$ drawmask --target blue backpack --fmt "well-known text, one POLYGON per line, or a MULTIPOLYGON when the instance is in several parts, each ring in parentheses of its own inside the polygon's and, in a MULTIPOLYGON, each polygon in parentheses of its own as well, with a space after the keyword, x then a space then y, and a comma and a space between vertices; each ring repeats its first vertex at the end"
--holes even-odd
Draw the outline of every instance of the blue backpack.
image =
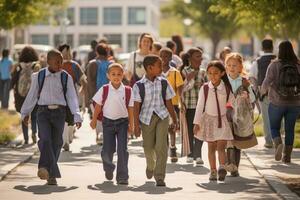
POLYGON ((107 60, 96 60, 97 68, 96 82, 96 86, 97 92, 103 85, 108 84, 107 72, 108 66, 113 62, 111 62, 107 60))

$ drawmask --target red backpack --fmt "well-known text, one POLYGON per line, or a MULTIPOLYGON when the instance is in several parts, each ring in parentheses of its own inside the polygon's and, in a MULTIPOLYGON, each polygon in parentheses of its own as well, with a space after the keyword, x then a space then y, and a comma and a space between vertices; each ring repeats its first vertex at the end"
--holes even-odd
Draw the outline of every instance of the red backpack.
MULTIPOLYGON (((103 119, 103 107, 107 99, 109 91, 109 85, 107 84, 103 86, 102 101, 101 111, 97 117, 97 120, 102 121, 103 119)), ((125 86, 125 96, 126 108, 128 108, 129 103, 131 96, 131 87, 127 86, 125 86)), ((96 102, 93 101, 93 105, 94 107, 96 106, 96 102)))

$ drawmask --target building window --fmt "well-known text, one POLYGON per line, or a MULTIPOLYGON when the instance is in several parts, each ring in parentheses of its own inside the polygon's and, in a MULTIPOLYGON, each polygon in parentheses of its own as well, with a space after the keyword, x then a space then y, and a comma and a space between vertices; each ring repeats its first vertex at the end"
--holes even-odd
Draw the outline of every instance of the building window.
POLYGON ((120 46, 118 47, 122 47, 122 35, 120 34, 104 34, 103 36, 107 38, 109 44, 115 44, 120 46))
POLYGON ((98 23, 98 8, 80 8, 80 24, 83 25, 97 25, 98 23))
POLYGON ((92 40, 96 40, 98 39, 98 35, 96 34, 80 34, 79 37, 79 45, 90 45, 90 44, 92 40))
POLYGON ((31 37, 31 43, 34 44, 40 44, 49 45, 49 35, 45 34, 32 34, 31 37))
POLYGON ((129 7, 128 10, 128 24, 131 25, 145 25, 146 23, 146 8, 144 7, 129 7))
POLYGON ((129 52, 133 51, 137 49, 137 42, 140 34, 128 34, 128 52, 129 52))
POLYGON ((122 8, 120 7, 104 7, 103 10, 103 24, 106 25, 121 25, 122 23, 122 8))
POLYGON ((73 8, 68 8, 67 11, 67 17, 69 21, 69 25, 75 25, 75 9, 73 8))
MULTIPOLYGON (((61 44, 63 43, 62 38, 63 37, 59 34, 55 34, 54 37, 54 46, 57 47, 61 44)), ((72 47, 74 47, 74 43, 73 36, 72 34, 67 34, 67 44, 68 44, 72 47)))

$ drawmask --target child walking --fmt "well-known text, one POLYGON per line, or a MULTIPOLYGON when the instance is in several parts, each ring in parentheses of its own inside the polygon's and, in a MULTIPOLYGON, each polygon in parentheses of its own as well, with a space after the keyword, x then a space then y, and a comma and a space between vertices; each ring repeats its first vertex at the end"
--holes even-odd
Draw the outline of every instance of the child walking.
POLYGON ((228 121, 226 117, 226 104, 234 99, 231 87, 223 65, 220 61, 211 61, 207 67, 207 74, 210 81, 202 86, 200 90, 196 110, 194 121, 194 129, 195 137, 208 143, 208 157, 211 170, 209 180, 214 181, 218 179, 220 181, 224 181, 227 173, 224 167, 225 163, 225 149, 228 141, 233 140, 231 129, 228 121), (218 153, 219 167, 218 172, 216 165, 216 150, 218 153))
POLYGON ((62 137, 66 115, 66 106, 69 106, 71 112, 74 116, 74 122, 79 129, 82 121, 81 117, 76 93, 72 78, 67 72, 61 70, 63 61, 62 54, 56 50, 50 50, 47 55, 47 62, 49 66, 32 75, 32 83, 28 94, 21 109, 21 115, 24 124, 28 125, 29 115, 37 104, 37 119, 39 133, 38 134, 39 137, 38 146, 41 153, 38 166, 38 176, 43 180, 47 180, 48 185, 57 185, 56 177, 60 179, 61 175, 57 164, 63 142, 62 137))
MULTIPOLYGON (((183 80, 181 75, 179 71, 175 68, 169 65, 172 60, 172 55, 173 55, 172 51, 168 48, 164 48, 160 50, 160 56, 162 60, 163 70, 162 74, 169 82, 176 94, 176 96, 172 99, 172 103, 174 107, 174 108, 178 118, 179 116, 179 105, 181 101, 181 97, 183 86, 183 80)), ((170 155, 171 161, 172 163, 176 163, 178 161, 176 149, 176 130, 172 129, 169 129, 170 137, 170 155)))
POLYGON ((123 66, 117 63, 114 63, 109 65, 107 72, 110 82, 100 88, 93 98, 93 100, 96 104, 92 120, 90 123, 91 128, 95 129, 97 125, 97 118, 101 111, 103 113, 103 117, 102 121, 103 125, 103 146, 101 154, 103 162, 103 166, 105 173, 105 177, 109 180, 113 180, 113 171, 115 170, 115 166, 113 163, 113 155, 116 151, 116 140, 117 142, 117 153, 118 157, 117 166, 117 174, 116 176, 117 184, 128 185, 128 162, 127 139, 128 131, 132 133, 133 121, 133 99, 131 95, 131 88, 123 85, 122 81, 124 76, 124 71, 123 66))
POLYGON ((145 154, 147 164, 146 173, 147 178, 150 179, 154 176, 156 182, 156 186, 166 186, 164 179, 165 179, 168 145, 168 140, 169 114, 171 115, 172 123, 170 127, 176 130, 177 122, 176 115, 171 100, 176 95, 166 79, 161 76, 162 70, 162 61, 157 55, 147 55, 144 60, 143 63, 146 73, 142 79, 135 83, 133 88, 134 98, 134 132, 137 138, 139 137, 142 130, 144 152, 145 154))
MULTIPOLYGON (((250 83, 247 78, 243 77, 244 74, 243 59, 241 55, 237 53, 231 53, 227 55, 225 62, 226 70, 231 87, 233 91, 234 96, 238 98, 240 96, 249 102, 248 104, 244 104, 236 102, 232 103, 236 110, 242 105, 244 113, 247 109, 249 112, 248 118, 244 116, 239 122, 240 126, 244 126, 243 130, 249 130, 250 138, 249 136, 245 139, 239 141, 241 137, 236 137, 234 143, 239 143, 239 148, 230 142, 229 142, 227 150, 227 161, 226 170, 230 172, 232 176, 236 177, 239 176, 238 168, 239 166, 241 155, 241 148, 246 147, 240 143, 247 143, 247 146, 255 142, 256 138, 252 137, 253 131, 253 127, 251 132, 251 128, 254 124, 248 123, 252 121, 252 117, 253 109, 251 103, 255 103, 255 96, 251 87, 250 83), (250 129, 245 128, 244 123, 248 128, 250 125, 250 129)), ((238 131, 240 127, 234 126, 234 135, 239 135, 238 131)), ((236 111, 235 115, 240 115, 236 111)))

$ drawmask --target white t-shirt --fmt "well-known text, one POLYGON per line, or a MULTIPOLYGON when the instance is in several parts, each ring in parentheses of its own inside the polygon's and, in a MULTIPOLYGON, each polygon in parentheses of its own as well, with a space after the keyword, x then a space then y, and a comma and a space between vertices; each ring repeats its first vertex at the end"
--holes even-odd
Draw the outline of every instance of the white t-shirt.
MULTIPOLYGON (((126 118, 128 117, 128 113, 126 105, 125 91, 125 87, 122 83, 121 86, 117 89, 115 89, 109 82, 109 87, 108 94, 107 98, 103 107, 103 116, 112 120, 114 120, 122 118, 126 118)), ((103 87, 101 87, 94 96, 93 99, 97 104, 102 105, 103 87)), ((130 98, 128 107, 133 107, 134 102, 133 101, 133 95, 131 91, 131 96, 130 98)))
POLYGON ((139 51, 135 51, 130 53, 130 56, 126 65, 126 70, 129 72, 134 73, 134 65, 135 67, 135 72, 137 76, 141 79, 145 73, 144 67, 143 65, 143 61, 145 57, 145 56, 140 54, 139 51), (135 54, 135 60, 134 59, 134 52, 135 54), (134 63, 134 61, 135 62, 135 66, 134 63))

